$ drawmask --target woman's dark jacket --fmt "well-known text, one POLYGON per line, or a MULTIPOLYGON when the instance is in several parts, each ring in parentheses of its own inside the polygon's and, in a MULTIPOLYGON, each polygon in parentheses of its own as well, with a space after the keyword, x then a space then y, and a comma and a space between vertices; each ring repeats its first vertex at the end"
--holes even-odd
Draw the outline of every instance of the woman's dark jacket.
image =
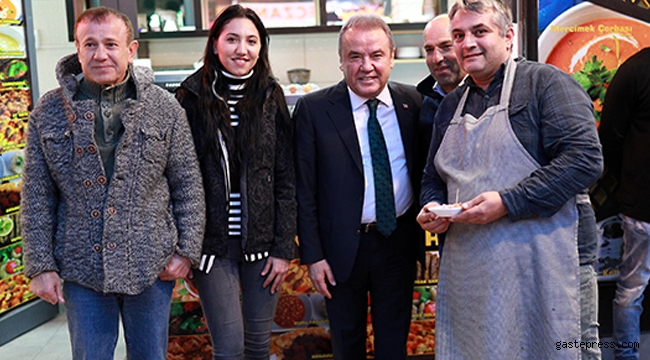
MULTIPOLYGON (((272 81, 263 105, 261 133, 258 137, 259 142, 252 152, 244 155, 242 161, 240 187, 242 198, 242 248, 245 253, 251 254, 268 252, 270 256, 288 259, 295 258, 296 215, 295 174, 293 158, 293 136, 287 107, 281 88, 276 82, 272 81)), ((220 257, 228 257, 228 186, 224 168, 227 152, 223 152, 223 142, 219 142, 217 134, 211 135, 218 143, 219 152, 197 150, 204 183, 207 215, 206 231, 203 246, 203 253, 220 257)), ((200 109, 201 68, 184 80, 175 94, 182 107, 186 110, 195 143, 201 136, 206 136, 204 128, 199 125, 206 122, 200 109)), ((215 96, 210 93, 204 96, 215 96)))

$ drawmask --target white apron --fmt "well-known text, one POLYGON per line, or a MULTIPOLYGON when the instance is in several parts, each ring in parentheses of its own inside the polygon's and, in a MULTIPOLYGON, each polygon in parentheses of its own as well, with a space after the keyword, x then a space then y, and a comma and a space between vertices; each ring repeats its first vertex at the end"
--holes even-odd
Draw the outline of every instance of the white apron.
MULTIPOLYGON (((439 276, 436 328, 436 359, 469 359, 521 360, 536 359, 579 359, 579 349, 556 349, 556 342, 580 342, 579 295, 579 266, 577 248, 577 234, 578 216, 574 197, 563 208, 550 218, 539 217, 513 222, 505 217, 487 225, 453 223, 448 231, 439 276)), ((449 203, 454 203, 458 188, 460 201, 467 201, 486 191, 495 191, 514 186, 540 166, 519 142, 510 124, 508 108, 516 66, 511 58, 507 66, 499 104, 490 108, 478 119, 468 114, 461 116, 469 90, 463 95, 434 160, 437 171, 447 184, 449 203)))

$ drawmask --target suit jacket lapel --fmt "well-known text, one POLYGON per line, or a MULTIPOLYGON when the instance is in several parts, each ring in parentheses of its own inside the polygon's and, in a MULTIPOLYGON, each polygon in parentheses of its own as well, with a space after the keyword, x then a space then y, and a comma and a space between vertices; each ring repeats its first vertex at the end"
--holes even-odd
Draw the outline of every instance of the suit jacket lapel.
POLYGON ((415 134, 415 126, 418 122, 413 119, 413 112, 416 107, 411 98, 403 94, 399 87, 388 84, 399 125, 402 140, 406 157, 407 165, 410 172, 413 168, 414 164, 415 134))
POLYGON ((336 87, 328 100, 334 105, 328 107, 328 114, 355 163, 362 174, 363 172, 361 153, 353 117, 349 95, 345 81, 341 81, 336 87))

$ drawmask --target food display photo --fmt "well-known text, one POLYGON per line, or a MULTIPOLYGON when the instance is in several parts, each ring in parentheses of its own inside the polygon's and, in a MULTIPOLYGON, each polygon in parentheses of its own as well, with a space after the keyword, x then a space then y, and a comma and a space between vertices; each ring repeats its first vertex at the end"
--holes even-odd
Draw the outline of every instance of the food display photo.
POLYGON ((425 320, 427 321, 412 321, 410 327, 407 343, 407 355, 412 356, 434 354, 435 352, 435 321, 425 320))
POLYGON ((206 322, 203 313, 197 291, 193 284, 183 279, 178 279, 172 293, 172 302, 170 314, 168 350, 167 360, 187 359, 208 360, 212 359, 212 345, 209 336, 206 322))
POLYGON ((274 319, 273 332, 284 332, 298 328, 327 325, 327 316, 324 298, 321 294, 317 293, 308 276, 308 271, 307 266, 299 264, 299 260, 293 260, 290 264, 287 277, 281 286, 280 295, 277 308, 274 319))
POLYGON ((431 320, 435 322, 435 314, 437 294, 437 285, 432 285, 430 286, 418 286, 414 287, 413 295, 412 318, 414 320, 431 320))
POLYGON ((539 37, 539 61, 551 64, 572 75, 583 87, 588 93, 594 103, 594 117, 599 122, 606 90, 618 67, 626 60, 641 49, 650 46, 650 24, 588 2, 583 2, 575 6, 571 7, 552 20, 539 37))
POLYGON ((278 331, 299 327, 305 327, 308 325, 311 318, 312 308, 308 295, 302 294, 300 295, 281 295, 278 301, 278 304, 274 318, 274 330, 278 331))
MULTIPOLYGON (((409 357, 427 359, 432 359, 435 352, 435 322, 436 310, 437 288, 437 278, 434 285, 422 286, 414 285, 412 311, 410 327, 407 344, 407 353, 409 357)), ((374 332, 371 321, 370 310, 372 303, 370 296, 369 299, 366 350, 368 358, 374 358, 374 332)))
POLYGON ((436 250, 427 250, 425 253, 425 260, 424 265, 418 261, 416 271, 416 278, 415 285, 424 285, 437 284, 440 261, 439 252, 436 250))
POLYGON ((205 335, 187 336, 170 337, 168 345, 168 352, 165 360, 212 360, 212 347, 209 335, 205 335))
POLYGON ((24 27, 20 26, 15 26, 9 25, 5 22, 4 24, 0 24, 0 58, 26 58, 25 37, 24 27))
POLYGON ((192 301, 188 302, 173 302, 171 308, 169 331, 170 335, 183 335, 206 334, 208 331, 204 316, 199 302, 192 301))
MULTIPOLYGON (((0 324, 3 329, 12 329, 1 335, 11 334, 22 327, 7 327, 2 324, 3 319, 12 319, 11 311, 20 307, 15 313, 19 314, 24 309, 26 314, 36 311, 24 305, 38 299, 35 295, 29 291, 29 280, 24 274, 23 248, 21 235, 19 214, 21 197, 22 175, 24 164, 24 151, 29 113, 33 106, 30 64, 28 56, 28 38, 29 33, 25 31, 26 16, 23 12, 23 0, 0 0, 0 324)), ((21 320, 21 326, 34 322, 41 315, 30 315, 21 320)))
POLYGON ((19 216, 20 194, 22 183, 22 172, 24 164, 24 150, 28 115, 32 105, 29 81, 29 68, 25 50, 25 36, 22 18, 22 2, 18 0, 0 0, 0 314, 36 298, 29 290, 29 279, 23 275, 24 268, 19 216))
MULTIPOLYGON (((6 246, 6 243, 0 243, 0 314, 27 302, 35 297, 29 290, 29 279, 23 275, 24 265, 22 259, 22 242, 18 241, 6 246)), ((8 226, 12 228, 8 233, 7 220, 8 217, 0 217, 0 226, 5 228, 0 230, 8 234, 13 231, 13 226, 8 226)), ((0 238, 6 238, 6 236, 0 238)))
POLYGON ((20 190, 22 183, 22 178, 20 180, 8 182, 0 185, 0 215, 3 215, 19 211, 20 199, 20 190))
POLYGON ((15 211, 14 213, 7 215, 0 216, 0 250, 4 247, 12 244, 21 240, 20 235, 19 213, 15 211))
POLYGON ((1 248, 0 249, 0 279, 5 279, 13 276, 23 271, 24 267, 22 260, 22 242, 20 242, 15 244, 1 248))
POLYGON ((21 177, 24 165, 24 150, 16 150, 14 151, 7 152, 0 154, 0 181, 6 182, 21 177))
POLYGON ((0 25, 20 25, 22 22, 22 0, 0 0, 0 25))
MULTIPOLYGON (((332 359, 333 355, 325 298, 315 290, 308 276, 307 266, 300 264, 299 260, 292 260, 290 266, 287 278, 282 285, 272 328, 271 341, 271 360, 295 360, 332 359)), ((173 291, 171 312, 167 360, 194 359, 207 360, 212 358, 212 348, 205 320, 201 310, 198 292, 191 283, 181 279, 177 281, 173 291)), ((439 260, 437 246, 430 246, 426 254, 427 263, 418 270, 418 279, 414 285, 413 298, 413 311, 408 343, 408 353, 411 358, 432 359, 435 345, 435 303, 437 295, 437 275, 439 260)), ((368 296, 367 351, 367 358, 374 358, 374 334, 371 323, 372 319, 370 315, 371 300, 368 296)))
MULTIPOLYGON (((18 149, 24 148, 25 144, 27 129, 27 118, 19 119, 3 119, 3 117, 0 113, 0 153, 12 151, 18 149)), ((1 103, 0 107, 2 107, 1 103)))
MULTIPOLYGON (((609 85, 621 64, 640 50, 650 46, 650 23, 586 1, 568 8, 551 20, 538 39, 540 61, 553 65, 570 74, 581 84, 593 101, 595 125, 599 125, 603 105, 609 85)), ((614 281, 619 277, 623 242, 622 219, 617 214, 614 192, 618 189, 618 180, 606 170, 604 174, 590 189, 591 202, 596 214, 599 238, 598 245, 597 261, 594 267, 599 281, 614 281)), ((640 17, 647 13, 647 7, 640 2, 638 7, 627 7, 636 9, 631 15, 638 13, 640 17)))
POLYGON ((27 117, 32 105, 30 90, 23 88, 8 88, 0 89, 0 120, 13 120, 27 117))
POLYGON ((437 287, 440 264, 439 237, 435 234, 427 233, 425 239, 425 250, 424 263, 418 261, 416 269, 416 276, 415 285, 413 291, 413 297, 410 332, 408 337, 407 348, 409 357, 427 359, 433 359, 435 354, 435 332, 437 287))
POLYGON ((272 334, 271 343, 271 360, 300 360, 323 359, 331 359, 332 355, 331 338, 327 327, 308 327, 280 334, 272 334))
POLYGON ((17 274, 0 280, 0 314, 16 307, 36 298, 34 294, 29 291, 29 280, 22 272, 17 274))
POLYGON ((287 276, 284 282, 282 283, 280 293, 288 295, 305 294, 316 294, 317 292, 308 276, 308 269, 306 265, 300 265, 299 260, 291 260, 287 276))
POLYGON ((0 88, 23 87, 27 87, 28 71, 29 68, 26 59, 2 59, 0 62, 0 88))
MULTIPOLYGON (((432 359, 435 352, 435 321, 425 320, 427 321, 412 321, 410 325, 409 333, 407 341, 407 356, 415 358, 432 359)), ((367 339, 366 349, 368 358, 374 357, 374 334, 371 323, 367 325, 367 339)))
POLYGON ((271 359, 275 360, 286 359, 327 359, 332 357, 331 341, 324 297, 316 291, 308 275, 308 267, 300 264, 298 259, 291 261, 287 277, 281 287, 280 294, 272 331, 271 350, 271 359))

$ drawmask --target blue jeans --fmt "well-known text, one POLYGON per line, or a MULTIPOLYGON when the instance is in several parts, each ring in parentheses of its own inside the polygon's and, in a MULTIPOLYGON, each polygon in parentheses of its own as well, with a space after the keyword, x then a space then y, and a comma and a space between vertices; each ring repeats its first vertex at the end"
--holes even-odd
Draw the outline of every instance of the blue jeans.
POLYGON ((119 319, 121 314, 123 324, 128 357, 131 360, 162 360, 166 358, 168 339, 168 330, 172 291, 174 286, 174 281, 162 281, 158 279, 154 284, 138 295, 108 294, 100 293, 80 285, 70 282, 65 282, 63 286, 66 312, 74 360, 110 360, 114 358, 115 347, 117 342, 119 319))
POLYGON ((620 268, 620 276, 617 283, 616 295, 613 301, 613 326, 614 338, 619 346, 613 350, 616 360, 639 359, 638 349, 631 347, 622 348, 628 343, 640 342, 640 317, 643 310, 642 306, 643 294, 650 278, 650 224, 623 215, 623 234, 624 249, 622 261, 620 268))
POLYGON ((213 345, 213 360, 249 359, 261 359, 268 360, 270 356, 270 339, 274 316, 280 293, 270 294, 270 286, 266 288, 261 287, 266 278, 260 275, 266 263, 266 259, 254 262, 240 262, 218 257, 208 275, 203 272, 195 271, 195 283, 197 287, 213 345))
POLYGON ((581 342, 585 342, 585 347, 581 349, 581 360, 601 360, 601 351, 598 346, 599 338, 598 307, 598 285, 595 271, 592 264, 580 265, 580 302, 581 324, 581 342))

